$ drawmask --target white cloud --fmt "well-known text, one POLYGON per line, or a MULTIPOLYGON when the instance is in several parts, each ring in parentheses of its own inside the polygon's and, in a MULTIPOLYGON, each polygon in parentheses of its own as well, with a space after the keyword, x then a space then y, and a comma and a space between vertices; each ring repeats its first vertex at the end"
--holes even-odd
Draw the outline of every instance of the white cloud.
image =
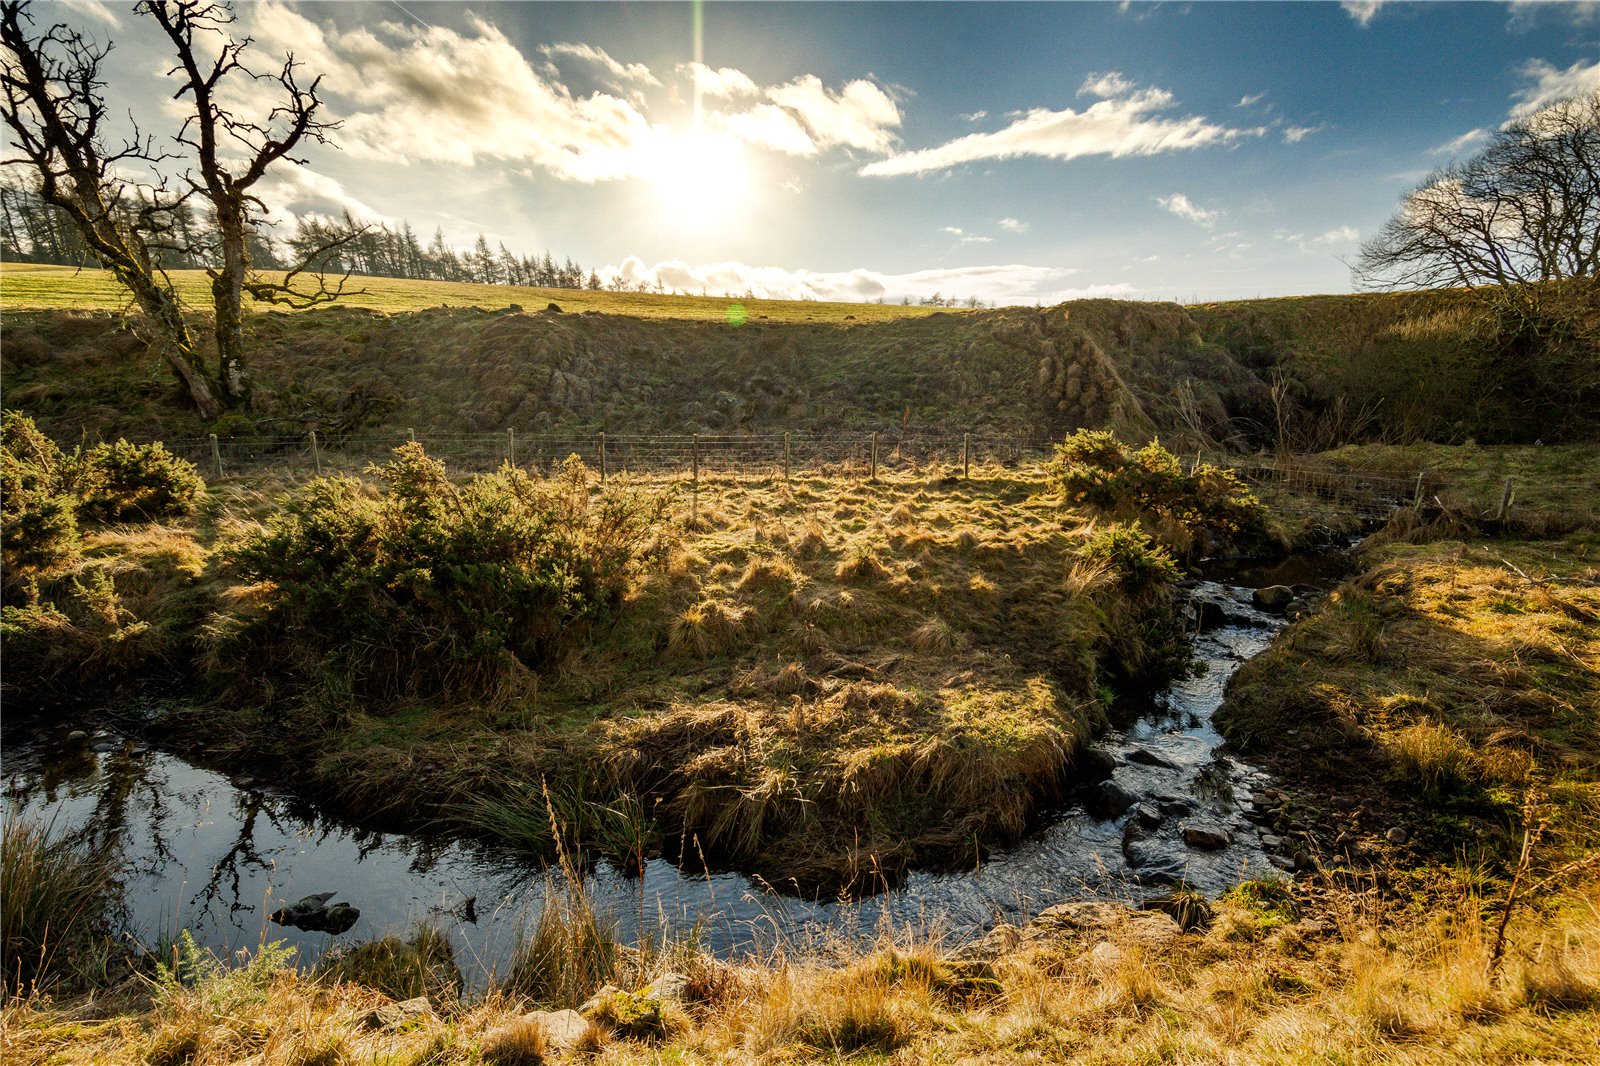
POLYGON ((1079 88, 1078 95, 1091 95, 1103 98, 1109 98, 1124 95, 1133 90, 1136 86, 1119 72, 1112 71, 1104 73, 1089 75, 1079 88))
POLYGON ((1157 196, 1157 201, 1164 209, 1180 217, 1207 227, 1213 225, 1219 216, 1219 212, 1202 208, 1192 202, 1185 194, 1175 193, 1169 196, 1157 196))
POLYGON ((58 0, 76 16, 86 17, 100 21, 111 27, 121 27, 122 23, 119 11, 109 3, 103 3, 98 0, 58 0))
POLYGON ((1368 26, 1384 4, 1385 0, 1341 0, 1341 8, 1363 27, 1368 26))
POLYGON ((773 103, 790 110, 808 128, 818 147, 843 146, 884 153, 892 149, 896 138, 892 128, 900 126, 901 116, 897 104, 882 88, 864 79, 853 80, 838 91, 829 91, 816 75, 803 75, 786 84, 767 89, 766 95, 773 103))
POLYGON ((1262 92, 1243 96, 1233 107, 1240 108, 1251 106, 1259 102, 1266 96, 1266 92, 1262 92))
POLYGON ((863 268, 840 272, 819 272, 729 262, 695 266, 676 259, 650 265, 631 255, 619 265, 603 267, 598 272, 607 283, 620 282, 653 290, 658 282, 665 288, 685 293, 741 296, 748 292, 759 298, 862 302, 883 299, 894 303, 907 296, 915 301, 936 294, 963 299, 973 296, 1002 304, 1053 302, 1090 295, 1117 295, 1130 290, 1127 285, 1095 286, 1075 290, 1059 287, 1074 270, 1016 264, 934 269, 892 275, 863 268))
POLYGON ((1291 144, 1298 143, 1305 138, 1326 128, 1324 123, 1313 127, 1288 126, 1283 129, 1282 133, 1284 141, 1291 144))
POLYGON ((634 103, 603 92, 576 98, 564 85, 544 78, 496 27, 472 15, 466 33, 439 27, 417 27, 387 22, 346 32, 319 25, 278 3, 261 3, 242 10, 256 39, 273 52, 291 51, 325 76, 324 88, 344 121, 338 143, 353 156, 400 162, 435 161, 471 165, 485 158, 527 163, 567 180, 593 182, 626 178, 646 171, 668 137, 665 128, 651 123, 634 103))
POLYGON ((557 43, 539 47, 540 53, 552 59, 563 57, 573 58, 597 67, 617 83, 650 86, 660 86, 660 82, 644 63, 623 64, 601 49, 582 43, 557 43))
POLYGON ((963 114, 960 117, 964 120, 970 122, 977 122, 987 117, 989 113, 985 110, 979 110, 971 113, 963 114))
POLYGON ((945 226, 940 228, 940 232, 948 234, 957 238, 959 243, 963 245, 971 243, 992 243, 993 238, 969 233, 959 227, 945 226))
POLYGON ((1009 217, 998 220, 999 227, 1011 233, 1020 234, 1027 232, 1029 228, 1029 224, 1014 218, 1009 217))
POLYGON ((789 111, 772 104, 760 104, 748 111, 729 114, 713 111, 712 119, 734 135, 749 143, 797 156, 812 156, 818 153, 818 146, 805 128, 789 111))
POLYGON ((1355 227, 1344 225, 1329 230, 1314 238, 1313 243, 1326 245, 1333 244, 1345 244, 1354 242, 1359 239, 1359 232, 1355 227))
POLYGON ((1522 118, 1561 100, 1600 90, 1600 60, 1589 62, 1577 60, 1564 71, 1543 60, 1534 59, 1524 65, 1520 73, 1533 83, 1514 94, 1517 102, 1510 112, 1513 119, 1522 118))
POLYGON ((1225 128, 1197 115, 1175 120, 1158 117, 1153 113, 1172 107, 1175 101, 1170 92, 1156 88, 1137 89, 1116 73, 1091 76, 1084 84, 1084 92, 1096 93, 1119 85, 1123 95, 1102 99, 1082 111, 1034 109, 999 131, 966 135, 936 147, 897 154, 863 167, 859 173, 869 176, 920 174, 981 160, 1032 156, 1068 160, 1089 155, 1125 156, 1145 155, 1230 142, 1242 136, 1260 136, 1265 129, 1242 130, 1225 128))
POLYGON ((1430 155, 1441 156, 1448 156, 1453 155, 1486 139, 1489 135, 1489 131, 1484 128, 1478 128, 1469 131, 1428 151, 1430 155))
POLYGON ((696 87, 703 95, 718 98, 729 98, 754 95, 760 92, 755 82, 739 70, 727 67, 714 69, 697 62, 680 65, 678 69, 690 76, 696 87))
POLYGON ((390 223, 396 221, 352 195, 337 179, 317 172, 308 166, 285 159, 269 170, 253 190, 267 206, 267 219, 270 224, 291 229, 299 219, 312 216, 338 217, 347 212, 358 221, 390 223))

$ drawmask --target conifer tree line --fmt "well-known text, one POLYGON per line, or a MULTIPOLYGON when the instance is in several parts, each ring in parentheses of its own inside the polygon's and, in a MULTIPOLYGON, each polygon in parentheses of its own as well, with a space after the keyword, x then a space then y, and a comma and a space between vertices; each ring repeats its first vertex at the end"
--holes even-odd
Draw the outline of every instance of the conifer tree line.
MULTIPOLYGON (((471 249, 463 251, 449 245, 440 229, 425 244, 409 224, 361 223, 346 212, 339 218, 307 216, 299 220, 294 231, 282 241, 257 228, 249 236, 251 266, 264 270, 288 269, 310 257, 309 267, 328 273, 570 289, 603 287, 597 273, 585 270, 569 256, 559 263, 548 250, 541 256, 518 256, 501 243, 493 248, 481 233, 471 249)), ((47 203, 16 174, 0 177, 0 257, 9 262, 95 267, 78 231, 59 209, 47 203)), ((165 223, 174 239, 158 250, 163 268, 186 269, 213 266, 199 250, 215 246, 206 237, 207 221, 185 203, 165 213, 165 223)))

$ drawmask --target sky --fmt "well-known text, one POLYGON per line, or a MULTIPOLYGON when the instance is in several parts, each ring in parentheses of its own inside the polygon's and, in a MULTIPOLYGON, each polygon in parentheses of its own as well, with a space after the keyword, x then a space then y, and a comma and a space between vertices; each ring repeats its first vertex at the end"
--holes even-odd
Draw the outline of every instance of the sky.
MULTIPOLYGON (((697 293, 900 302, 936 294, 1006 304, 1048 304, 1085 296, 1192 301, 1351 291, 1350 263, 1358 247, 1433 168, 1470 155, 1503 123, 1562 97, 1600 88, 1600 3, 1319 3, 432 3, 239 3, 237 25, 263 70, 292 54, 321 84, 336 147, 309 146, 301 163, 280 165, 260 190, 282 234, 304 215, 349 212, 469 247, 480 232, 520 254, 551 252, 615 279, 697 293)), ((37 22, 64 21, 116 46, 106 68, 109 96, 148 132, 175 131, 179 109, 156 27, 125 4, 61 2, 35 5, 37 22)), ((237 87, 237 106, 265 108, 264 85, 237 87)))

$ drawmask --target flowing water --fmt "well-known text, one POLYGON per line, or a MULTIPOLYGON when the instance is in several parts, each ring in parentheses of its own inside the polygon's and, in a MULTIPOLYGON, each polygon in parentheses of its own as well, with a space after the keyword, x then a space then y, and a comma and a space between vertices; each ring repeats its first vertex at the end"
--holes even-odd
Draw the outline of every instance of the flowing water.
MULTIPOLYGON (((409 931, 424 920, 450 930, 462 968, 478 982, 506 964, 519 932, 560 877, 475 845, 412 835, 364 832, 262 780, 226 776, 147 747, 132 731, 108 731, 104 722, 137 720, 138 707, 41 723, 8 716, 4 722, 4 817, 35 816, 117 850, 123 860, 128 932, 146 945, 184 928, 220 955, 276 938, 298 948, 308 962, 338 943, 409 931), (276 926, 266 917, 286 902, 327 890, 361 910, 361 920, 343 937, 276 926)), ((1044 818, 1030 837, 959 872, 916 872, 888 891, 854 902, 787 897, 736 873, 694 873, 656 859, 635 879, 603 864, 584 883, 601 908, 611 912, 628 939, 697 928, 704 947, 728 955, 823 937, 869 935, 889 924, 955 940, 977 935, 1001 921, 1020 922, 1057 901, 1082 898, 1139 899, 1182 880, 1212 895, 1243 879, 1272 876, 1276 870, 1244 814, 1250 791, 1270 787, 1265 774, 1222 752, 1211 718, 1236 667, 1268 645, 1283 619, 1252 609, 1248 584, 1327 578, 1315 564, 1275 573, 1226 572, 1227 584, 1203 581, 1193 594, 1220 606, 1193 643, 1198 672, 1141 706, 1118 709, 1112 728, 1096 743, 1113 784, 1141 805, 1119 812, 1105 800, 1119 790, 1097 782, 1044 818), (1197 825, 1225 835, 1226 846, 1190 846, 1182 832, 1197 825)))

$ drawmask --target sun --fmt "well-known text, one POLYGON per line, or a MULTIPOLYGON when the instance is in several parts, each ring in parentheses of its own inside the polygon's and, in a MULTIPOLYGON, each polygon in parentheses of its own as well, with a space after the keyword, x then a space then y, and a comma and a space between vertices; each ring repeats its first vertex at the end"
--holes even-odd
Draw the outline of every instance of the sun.
POLYGON ((664 145, 652 168, 650 176, 669 222, 701 229, 731 219, 745 203, 749 193, 749 176, 741 145, 736 139, 696 131, 675 136, 664 145))

